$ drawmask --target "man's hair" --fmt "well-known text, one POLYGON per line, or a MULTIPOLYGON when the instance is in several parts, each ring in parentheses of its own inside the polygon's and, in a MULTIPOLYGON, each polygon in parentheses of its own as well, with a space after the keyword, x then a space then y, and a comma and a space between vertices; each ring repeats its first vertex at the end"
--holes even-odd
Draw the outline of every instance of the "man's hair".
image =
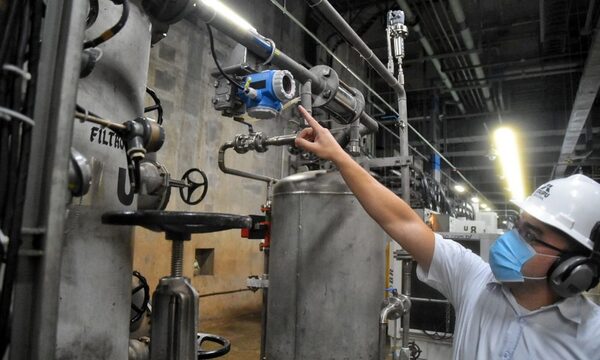
POLYGON ((563 231, 555 227, 548 225, 549 228, 553 231, 566 239, 568 243, 568 251, 571 253, 578 254, 586 256, 590 255, 591 250, 586 247, 563 231))

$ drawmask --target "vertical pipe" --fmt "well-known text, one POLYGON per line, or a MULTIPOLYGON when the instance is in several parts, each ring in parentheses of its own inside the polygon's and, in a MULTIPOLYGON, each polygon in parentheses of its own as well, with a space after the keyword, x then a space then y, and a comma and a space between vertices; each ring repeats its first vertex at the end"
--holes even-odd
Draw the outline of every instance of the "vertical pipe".
POLYGON ((301 85, 301 89, 300 94, 301 105, 305 108, 308 113, 312 115, 312 81, 308 80, 301 85))
POLYGON ((386 348, 388 335, 387 332, 388 328, 387 323, 380 323, 379 328, 379 358, 380 360, 384 360, 388 357, 387 356, 386 348))
MULTIPOLYGON (((266 345, 267 333, 268 297, 268 287, 262 287, 262 302, 261 325, 261 337, 260 360, 266 360, 266 345)), ((264 253, 264 274, 269 274, 269 248, 267 247, 263 249, 264 253)))
MULTIPOLYGON (((408 258, 403 260, 403 268, 402 293, 410 298, 411 294, 411 287, 412 265, 412 260, 408 258)), ((406 311, 402 318, 402 326, 403 330, 402 339, 402 347, 407 349, 409 342, 410 318, 410 311, 406 311)))
MULTIPOLYGON (((400 156, 406 158, 409 156, 409 145, 408 136, 409 126, 408 128, 407 101, 405 94, 404 96, 398 96, 398 107, 400 126, 401 137, 400 144, 400 156)), ((408 164, 404 164, 401 168, 401 180, 402 198, 410 207, 411 200, 410 199, 410 169, 408 164)), ((404 86, 404 78, 401 60, 400 58, 398 69, 398 80, 401 85, 404 86)))

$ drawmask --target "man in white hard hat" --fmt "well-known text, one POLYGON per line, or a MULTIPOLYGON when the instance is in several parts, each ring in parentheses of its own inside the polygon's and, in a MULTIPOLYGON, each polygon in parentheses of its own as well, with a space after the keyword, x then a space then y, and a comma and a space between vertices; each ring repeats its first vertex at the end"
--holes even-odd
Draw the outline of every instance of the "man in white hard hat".
POLYGON ((320 126, 301 106, 300 111, 311 127, 303 130, 296 139, 296 145, 321 157, 334 162, 349 187, 372 218, 418 262, 417 274, 421 280, 438 290, 448 298, 456 310, 456 320, 453 352, 456 359, 600 359, 600 308, 580 294, 598 283, 600 260, 600 184, 582 175, 550 181, 540 187, 524 201, 516 204, 523 210, 517 226, 497 239, 490 250, 490 264, 457 243, 435 234, 405 202, 382 185, 352 159, 337 143, 329 131, 320 126))

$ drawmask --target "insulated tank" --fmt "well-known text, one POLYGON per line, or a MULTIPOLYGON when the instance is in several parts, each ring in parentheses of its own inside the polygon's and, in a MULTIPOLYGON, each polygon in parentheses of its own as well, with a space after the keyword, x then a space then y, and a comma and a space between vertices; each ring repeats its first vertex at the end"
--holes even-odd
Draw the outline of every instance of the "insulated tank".
POLYGON ((379 313, 384 296, 385 269, 385 240, 383 230, 369 217, 356 198, 350 191, 337 171, 313 171, 290 176, 278 182, 273 191, 272 224, 272 240, 270 254, 268 312, 266 335, 266 356, 267 360, 346 359, 378 359, 378 328, 379 313))
MULTIPOLYGON (((88 194, 80 198, 73 198, 68 208, 65 239, 62 259, 59 310, 57 329, 57 359, 99 359, 128 360, 129 323, 131 303, 132 245, 132 229, 128 227, 107 226, 100 223, 103 212, 136 208, 136 199, 130 190, 124 142, 110 130, 95 124, 78 122, 74 125, 72 146, 86 157, 91 166, 91 186, 88 194)), ((143 115, 144 101, 150 50, 150 21, 138 1, 129 1, 129 15, 124 28, 113 37, 97 47, 102 50, 102 55, 91 74, 79 82, 77 104, 98 116, 120 123, 143 115)), ((99 0, 99 16, 94 25, 86 31, 86 39, 94 38, 115 24, 121 15, 122 8, 108 0, 99 0)))

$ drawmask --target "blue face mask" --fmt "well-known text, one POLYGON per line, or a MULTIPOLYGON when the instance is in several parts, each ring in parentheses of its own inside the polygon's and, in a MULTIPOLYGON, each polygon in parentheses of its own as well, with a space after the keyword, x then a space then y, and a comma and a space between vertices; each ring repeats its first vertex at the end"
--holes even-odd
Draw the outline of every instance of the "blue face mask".
POLYGON ((558 256, 539 254, 533 249, 533 247, 523 240, 516 229, 513 229, 500 236, 494 243, 490 249, 489 258, 490 267, 496 279, 501 282, 522 282, 526 279, 539 280, 544 280, 547 276, 541 277, 527 277, 522 274, 522 268, 524 264, 536 255, 558 258, 558 256))

